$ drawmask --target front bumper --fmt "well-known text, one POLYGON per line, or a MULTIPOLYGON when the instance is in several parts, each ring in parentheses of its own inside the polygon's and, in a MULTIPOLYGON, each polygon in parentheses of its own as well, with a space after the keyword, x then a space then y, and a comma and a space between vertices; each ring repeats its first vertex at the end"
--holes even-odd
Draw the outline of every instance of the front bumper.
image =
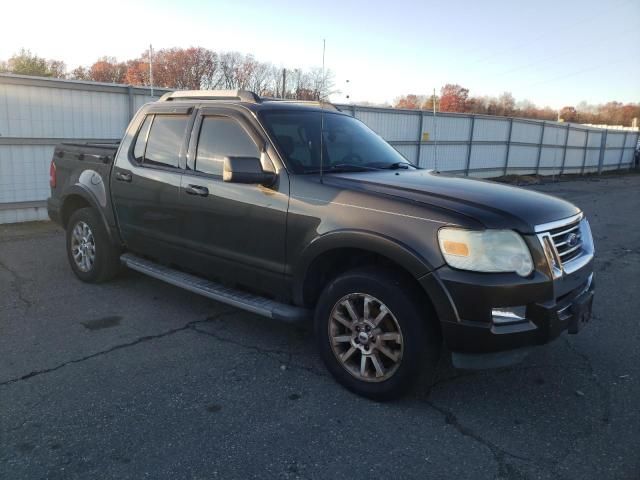
POLYGON ((514 274, 487 274, 458 271, 445 266, 421 279, 422 285, 429 293, 440 320, 444 342, 450 351, 464 353, 478 353, 501 352, 548 343, 565 331, 576 333, 588 317, 595 286, 591 260, 578 270, 560 279, 536 271, 531 279, 523 279, 514 274), (493 309, 518 307, 525 312, 522 319, 506 323, 494 322, 493 309))

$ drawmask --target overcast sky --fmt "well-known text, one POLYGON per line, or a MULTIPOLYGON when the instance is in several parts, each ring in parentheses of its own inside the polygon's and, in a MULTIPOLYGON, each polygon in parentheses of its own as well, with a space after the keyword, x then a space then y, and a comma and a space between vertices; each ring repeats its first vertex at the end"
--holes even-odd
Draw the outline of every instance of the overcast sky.
POLYGON ((23 47, 39 55, 65 61, 70 70, 79 65, 88 65, 105 54, 122 60, 138 56, 151 42, 155 48, 201 46, 219 51, 236 50, 280 66, 299 67, 321 66, 323 37, 327 39, 326 64, 335 74, 336 87, 350 94, 353 101, 390 102, 399 95, 410 93, 429 93, 447 83, 458 83, 470 89, 470 95, 497 95, 508 90, 519 100, 528 99, 540 106, 548 105, 557 108, 585 100, 590 103, 640 101, 640 0, 537 0, 525 2, 488 0, 458 1, 364 1, 326 0, 313 3, 276 0, 246 0, 231 2, 186 0, 179 1, 92 1, 88 0, 30 1, 8 0, 1 6, 0 59, 6 59, 23 47))

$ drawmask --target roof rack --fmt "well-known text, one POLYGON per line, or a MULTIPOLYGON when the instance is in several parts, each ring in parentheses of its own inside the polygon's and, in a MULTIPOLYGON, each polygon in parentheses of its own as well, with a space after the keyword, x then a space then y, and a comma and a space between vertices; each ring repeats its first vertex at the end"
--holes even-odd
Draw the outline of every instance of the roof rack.
POLYGON ((158 101, 161 102, 179 100, 232 100, 250 103, 261 103, 265 101, 284 102, 313 105, 316 105, 322 108, 332 108, 337 111, 340 111, 336 106, 328 102, 318 101, 313 101, 267 97, 262 97, 251 91, 237 89, 233 90, 184 90, 165 93, 158 101))
POLYGON ((237 90, 189 90, 170 92, 163 95, 158 101, 189 100, 233 100, 251 103, 258 103, 262 101, 259 96, 253 92, 245 90, 235 89, 237 90))

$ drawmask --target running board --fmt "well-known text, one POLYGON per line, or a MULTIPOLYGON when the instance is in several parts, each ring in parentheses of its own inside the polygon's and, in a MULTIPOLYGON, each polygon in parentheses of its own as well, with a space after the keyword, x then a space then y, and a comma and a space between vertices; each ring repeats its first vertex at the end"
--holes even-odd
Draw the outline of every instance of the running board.
POLYGON ((170 268, 145 259, 129 253, 124 253, 120 258, 121 262, 129 268, 170 284, 223 303, 266 317, 287 322, 296 322, 310 319, 310 312, 306 309, 282 303, 263 297, 227 287, 215 282, 170 268))

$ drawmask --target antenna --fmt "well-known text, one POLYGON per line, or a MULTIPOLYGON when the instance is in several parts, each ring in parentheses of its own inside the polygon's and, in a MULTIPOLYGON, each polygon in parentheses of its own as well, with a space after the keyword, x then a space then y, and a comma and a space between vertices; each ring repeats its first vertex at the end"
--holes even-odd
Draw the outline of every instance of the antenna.
POLYGON ((326 39, 323 39, 322 66, 322 70, 321 89, 319 93, 321 110, 321 119, 320 142, 320 183, 323 183, 323 164, 324 148, 323 144, 324 128, 324 108, 323 95, 325 87, 325 61, 326 39))
POLYGON ((151 97, 155 96, 154 95, 153 82, 153 66, 152 68, 153 62, 153 49, 151 43, 149 46, 149 69, 150 85, 150 89, 151 97))
POLYGON ((433 112, 434 134, 434 168, 435 172, 438 172, 438 166, 437 145, 438 131, 437 127, 436 108, 436 90, 434 86, 433 93, 433 112))

